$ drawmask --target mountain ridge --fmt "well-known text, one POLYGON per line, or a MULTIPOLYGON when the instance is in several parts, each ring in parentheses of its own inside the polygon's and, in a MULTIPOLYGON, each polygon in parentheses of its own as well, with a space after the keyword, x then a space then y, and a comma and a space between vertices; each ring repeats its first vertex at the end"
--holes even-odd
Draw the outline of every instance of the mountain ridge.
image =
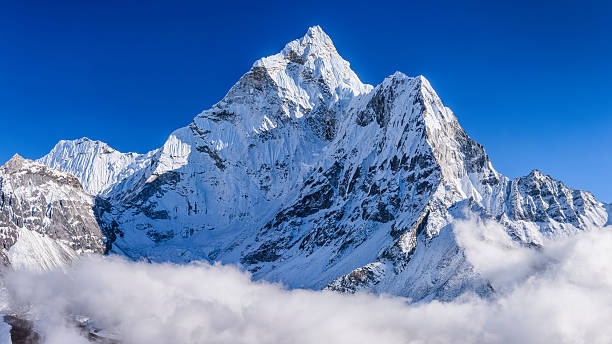
POLYGON ((608 211, 592 194, 567 188, 562 183, 536 173, 510 180, 495 170, 483 147, 467 135, 450 109, 445 106, 424 76, 409 77, 398 71, 374 87, 362 83, 320 27, 313 27, 301 38, 288 43, 280 53, 256 61, 219 102, 196 116, 190 124, 173 132, 161 148, 135 158, 113 153, 114 159, 100 159, 100 150, 87 149, 88 158, 74 160, 68 148, 51 152, 40 161, 76 174, 87 189, 96 193, 98 219, 112 243, 111 251, 136 259, 182 262, 201 259, 241 264, 257 278, 286 283, 289 287, 326 288, 349 292, 361 290, 392 293, 418 300, 429 298, 450 299, 469 289, 483 295, 490 293, 487 284, 467 262, 452 233, 452 223, 465 209, 500 222, 516 240, 526 245, 540 245, 545 241, 603 225, 609 221, 608 211), (117 172, 109 173, 107 164, 118 164, 117 172))

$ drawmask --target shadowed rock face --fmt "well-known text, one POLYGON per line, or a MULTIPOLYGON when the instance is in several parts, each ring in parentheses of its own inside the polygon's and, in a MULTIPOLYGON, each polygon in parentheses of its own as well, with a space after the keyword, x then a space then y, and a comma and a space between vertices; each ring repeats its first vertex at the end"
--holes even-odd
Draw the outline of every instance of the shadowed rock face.
MULTIPOLYGON (((12 344, 34 344, 45 343, 44 337, 42 337, 36 330, 33 322, 15 315, 4 315, 2 320, 11 327, 10 334, 12 344)), ((99 329, 88 326, 87 321, 81 322, 76 319, 72 321, 74 327, 82 337, 92 343, 105 344, 118 344, 120 343, 116 340, 104 337, 99 334, 99 329)), ((5 344, 9 343, 1 343, 5 344)))
POLYGON ((70 174, 49 168, 43 164, 24 159, 17 155, 0 168, 0 239, 1 243, 0 256, 4 265, 12 265, 17 268, 45 269, 66 263, 81 253, 104 253, 102 233, 94 215, 92 197, 84 191, 78 179, 70 174))
POLYGON ((198 259, 242 264, 257 278, 283 282, 291 287, 326 288, 347 292, 363 290, 407 296, 416 300, 426 298, 451 299, 467 289, 487 296, 492 287, 478 276, 457 244, 449 224, 466 211, 503 223, 515 240, 538 247, 545 238, 555 238, 607 223, 608 211, 590 193, 569 189, 559 182, 535 172, 526 177, 511 180, 495 170, 483 146, 472 140, 423 76, 409 77, 397 71, 375 87, 362 83, 320 27, 312 27, 303 38, 288 43, 279 54, 259 59, 214 107, 201 113, 187 126, 172 133, 163 147, 145 155, 123 155, 100 143, 63 141, 41 161, 77 175, 88 190, 97 190, 96 214, 112 244, 111 251, 131 257, 183 263, 198 259))
POLYGON ((33 323, 15 316, 9 315, 5 315, 2 320, 7 324, 11 326, 10 333, 11 340, 12 344, 37 344, 42 342, 40 336, 34 329, 33 323))

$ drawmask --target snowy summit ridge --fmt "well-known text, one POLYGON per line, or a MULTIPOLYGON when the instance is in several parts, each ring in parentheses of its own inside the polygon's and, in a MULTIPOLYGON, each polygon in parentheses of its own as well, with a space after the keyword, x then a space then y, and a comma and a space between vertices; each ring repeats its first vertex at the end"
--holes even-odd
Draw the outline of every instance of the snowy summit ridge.
POLYGON ((338 54, 331 39, 317 26, 309 29, 305 36, 287 44, 283 50, 277 54, 256 61, 250 71, 241 78, 221 101, 212 108, 208 115, 232 113, 241 120, 243 128, 253 135, 274 128, 297 122, 303 117, 307 118, 314 132, 322 139, 330 140, 335 130, 335 118, 330 113, 345 105, 353 97, 367 92, 373 87, 362 83, 350 68, 350 64, 338 54))
POLYGON ((409 77, 397 71, 375 87, 362 83, 320 27, 314 26, 301 38, 288 43, 280 53, 257 60, 218 103, 196 116, 190 124, 173 132, 162 147, 146 154, 120 153, 102 143, 87 140, 62 141, 40 162, 76 175, 87 191, 96 195, 96 216, 112 246, 110 251, 133 258, 182 263, 199 259, 241 264, 258 279, 281 281, 292 287, 323 288, 346 292, 363 290, 405 296, 415 299, 451 299, 468 290, 486 296, 494 290, 466 259, 453 233, 452 222, 468 213, 498 222, 519 244, 534 248, 546 241, 604 225, 609 219, 607 207, 587 192, 569 189, 560 182, 536 172, 525 177, 510 179, 496 171, 482 146, 470 138, 424 76, 409 77))
POLYGON ((283 77, 288 76, 291 62, 304 67, 315 74, 311 75, 302 75, 303 79, 293 78, 297 85, 302 84, 310 77, 322 79, 329 88, 335 92, 333 102, 346 97, 343 93, 350 93, 354 96, 368 92, 373 87, 362 83, 350 68, 350 63, 342 58, 338 53, 330 37, 317 25, 308 29, 307 34, 300 39, 295 40, 287 44, 282 51, 275 55, 258 60, 253 64, 253 68, 265 68, 271 75, 276 83, 283 86, 283 77), (282 74, 277 72, 284 70, 282 74))
POLYGON ((121 153, 112 148, 105 143, 88 139, 85 137, 77 140, 63 140, 57 143, 50 153, 40 159, 40 162, 53 168, 69 171, 75 175, 82 183, 86 191, 92 195, 96 195, 102 193, 111 186, 121 181, 143 167, 143 163, 146 163, 154 151, 147 154, 125 153, 121 153))

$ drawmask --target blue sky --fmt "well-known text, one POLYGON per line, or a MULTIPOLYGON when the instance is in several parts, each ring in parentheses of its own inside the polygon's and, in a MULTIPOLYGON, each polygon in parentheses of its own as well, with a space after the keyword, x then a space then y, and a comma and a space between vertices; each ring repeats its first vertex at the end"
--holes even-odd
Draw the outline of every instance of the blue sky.
POLYGON ((0 163, 16 153, 35 159, 49 151, 58 140, 84 137, 101 140, 122 151, 144 152, 159 147, 171 131, 189 123, 195 114, 217 102, 257 58, 277 53, 288 41, 302 36, 310 25, 321 25, 334 41, 337 48, 364 82, 376 84, 395 71, 426 76, 447 106, 451 107, 468 133, 486 147, 497 170, 513 178, 536 168, 565 182, 568 186, 589 190, 604 201, 612 201, 612 6, 610 1, 515 1, 504 5, 500 2, 410 1, 393 4, 354 1, 294 2, 140 2, 109 1, 101 2, 1 2, 0 6, 0 163))

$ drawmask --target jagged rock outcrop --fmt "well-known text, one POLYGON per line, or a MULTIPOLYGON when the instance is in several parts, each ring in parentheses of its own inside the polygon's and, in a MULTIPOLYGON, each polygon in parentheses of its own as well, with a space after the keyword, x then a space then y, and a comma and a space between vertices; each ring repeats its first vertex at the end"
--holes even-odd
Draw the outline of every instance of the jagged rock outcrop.
POLYGON ((93 199, 83 189, 78 179, 68 173, 53 169, 41 164, 16 155, 0 168, 0 239, 2 243, 0 257, 4 265, 10 265, 14 268, 39 269, 49 269, 68 263, 80 253, 104 253, 103 237, 93 212, 93 199))
MULTIPOLYGON (((545 238, 556 238, 603 225, 610 217, 604 205, 587 192, 573 190, 538 172, 512 180, 495 171, 483 147, 469 137, 423 76, 409 77, 397 71, 375 87, 363 84, 338 53, 328 36, 318 27, 310 28, 303 38, 291 42, 278 54, 257 61, 218 104, 198 115, 188 126, 174 131, 160 150, 132 158, 102 160, 100 150, 89 149, 74 162, 69 150, 57 148, 41 161, 77 175, 88 190, 97 191, 96 213, 112 243, 112 251, 136 259, 182 262, 198 259, 242 264, 257 278, 283 282, 292 287, 327 288, 348 292, 363 290, 407 296, 416 300, 429 298, 450 299, 467 290, 487 295, 492 289, 468 263, 452 232, 452 222, 467 212, 502 223, 514 239, 526 245, 540 245, 545 238), (100 167, 121 160, 112 174, 100 167)), ((65 141, 60 145, 71 147, 78 143, 65 141)))
POLYGON ((520 240, 540 244, 543 239, 573 234, 576 230, 583 229, 596 228, 605 225, 608 219, 608 213, 604 205, 595 198, 591 193, 579 190, 574 190, 567 187, 560 181, 554 180, 551 176, 542 174, 539 170, 534 170, 529 175, 512 180, 506 183, 504 218, 515 224, 513 234, 517 235, 520 240))

